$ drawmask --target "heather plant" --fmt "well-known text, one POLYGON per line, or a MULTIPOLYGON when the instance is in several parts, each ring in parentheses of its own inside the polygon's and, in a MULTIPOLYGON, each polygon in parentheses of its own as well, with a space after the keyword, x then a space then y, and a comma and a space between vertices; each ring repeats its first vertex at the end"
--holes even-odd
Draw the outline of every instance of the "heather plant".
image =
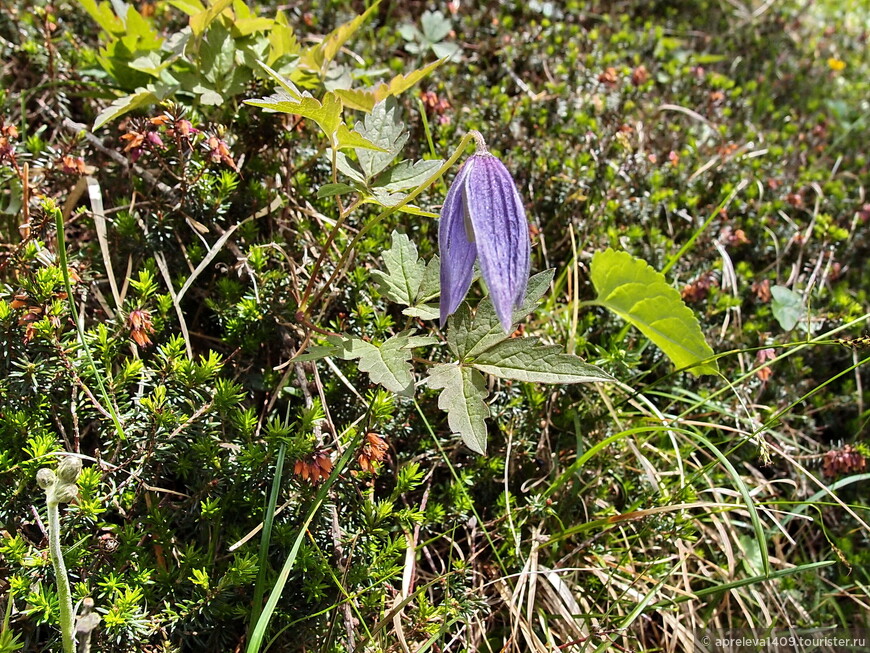
POLYGON ((866 10, 858 3, 589 2, 411 5, 333 1, 271 8, 230 0, 144 3, 29 0, 0 13, 0 242, 0 651, 280 651, 711 650, 703 638, 732 627, 745 636, 794 635, 867 627, 866 389, 867 159, 855 137, 866 124, 866 10))

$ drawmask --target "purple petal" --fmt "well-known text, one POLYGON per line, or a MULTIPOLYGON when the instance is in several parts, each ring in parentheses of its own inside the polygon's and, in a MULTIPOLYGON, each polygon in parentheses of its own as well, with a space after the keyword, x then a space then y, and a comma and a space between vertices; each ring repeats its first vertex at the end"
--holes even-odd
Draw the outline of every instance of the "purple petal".
POLYGON ((440 323, 443 328, 449 315, 455 312, 465 297, 472 283, 474 262, 478 253, 475 243, 469 240, 467 231, 463 195, 463 188, 472 166, 473 156, 461 168, 449 190, 442 208, 439 225, 440 275, 441 294, 440 299, 440 323))
POLYGON ((511 331, 513 309, 521 304, 527 284, 530 270, 530 238, 523 204, 510 173, 496 157, 487 153, 480 153, 472 156, 467 164, 469 172, 464 184, 466 211, 472 223, 482 274, 488 288, 495 311, 506 333, 511 331))

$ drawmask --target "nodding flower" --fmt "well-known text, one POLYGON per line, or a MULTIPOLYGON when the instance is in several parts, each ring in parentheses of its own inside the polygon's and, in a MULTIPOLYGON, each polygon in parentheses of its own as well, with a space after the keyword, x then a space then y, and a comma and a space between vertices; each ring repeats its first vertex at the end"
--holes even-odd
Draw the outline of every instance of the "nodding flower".
POLYGON ((523 204, 511 175, 498 158, 488 152, 480 133, 472 132, 477 142, 477 151, 464 163, 449 190, 441 212, 439 232, 441 298, 440 303, 440 320, 442 327, 449 316, 457 310, 471 286, 475 259, 479 261, 483 278, 490 292, 490 297, 500 322, 506 333, 511 332, 513 311, 523 300, 530 272, 530 237, 523 204))

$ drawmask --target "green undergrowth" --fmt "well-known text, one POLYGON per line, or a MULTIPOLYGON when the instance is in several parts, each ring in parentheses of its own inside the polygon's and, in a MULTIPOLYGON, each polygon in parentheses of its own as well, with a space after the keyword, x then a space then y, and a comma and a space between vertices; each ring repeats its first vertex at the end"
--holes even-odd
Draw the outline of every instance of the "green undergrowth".
POLYGON ((92 651, 693 651, 702 632, 731 629, 755 636, 868 626, 867 402, 868 232, 868 9, 860 2, 679 2, 297 3, 282 8, 189 0, 133 4, 122 19, 111 2, 26 0, 0 15, 0 613, 0 651, 62 651, 61 604, 49 550, 48 513, 36 472, 72 455, 83 460, 76 501, 60 508, 60 540, 76 613, 92 651), (529 218, 534 276, 509 338, 501 331, 482 282, 442 329, 438 323, 438 213, 472 130, 479 130, 515 178, 529 218), (100 618, 82 620, 86 598, 100 618))

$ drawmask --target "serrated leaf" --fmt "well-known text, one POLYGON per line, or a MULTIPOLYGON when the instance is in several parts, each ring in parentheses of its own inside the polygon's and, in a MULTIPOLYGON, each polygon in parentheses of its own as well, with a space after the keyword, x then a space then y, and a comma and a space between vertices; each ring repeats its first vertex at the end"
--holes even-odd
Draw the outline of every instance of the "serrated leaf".
POLYGON ((335 92, 339 97, 345 107, 366 112, 367 113, 371 112, 377 101, 376 95, 373 91, 360 89, 335 89, 335 92))
POLYGON ((421 17, 421 24, 422 32, 426 39, 434 43, 440 41, 448 35, 452 29, 452 23, 439 11, 425 11, 421 17))
POLYGON ((374 96, 377 102, 382 101, 389 97, 398 95, 414 86, 421 80, 445 62, 447 58, 439 58, 438 60, 420 69, 415 70, 407 75, 402 74, 398 74, 389 81, 376 86, 374 90, 374 96))
POLYGON ((628 253, 608 250, 594 254, 591 264, 590 277, 598 295, 596 302, 628 321, 659 346, 678 368, 691 367, 689 371, 696 375, 718 373, 718 366, 715 361, 698 365, 702 361, 712 356, 713 352, 705 340, 698 321, 694 314, 683 301, 678 291, 671 286, 662 274, 656 271, 644 261, 633 257, 628 253))
POLYGON ((268 59, 266 63, 271 66, 279 59, 286 55, 298 55, 300 48, 293 29, 282 11, 276 12, 275 23, 268 35, 268 39, 270 46, 268 59))
POLYGON ((79 0, 79 2, 85 10, 107 33, 118 36, 123 35, 126 30, 123 20, 116 15, 109 2, 100 2, 99 4, 94 0, 79 0))
POLYGON ((439 396, 438 407, 447 412, 449 426, 452 432, 460 435, 467 447, 478 453, 485 454, 487 445, 487 432, 486 419, 491 414, 484 401, 488 394, 484 378, 480 372, 474 369, 453 364, 439 364, 430 368, 427 383, 431 388, 443 390, 439 396))
POLYGON ((330 92, 325 93, 322 102, 306 93, 297 101, 288 93, 284 90, 279 90, 274 94, 265 98, 250 100, 245 100, 245 103, 278 112, 299 115, 315 122, 332 142, 341 122, 341 103, 335 94, 330 92))
POLYGON ((440 294, 440 259, 436 254, 430 260, 426 266, 426 270, 419 288, 416 301, 418 303, 431 299, 440 294))
POLYGON ((333 60, 347 40, 353 36, 365 22, 378 8, 380 0, 378 0, 362 14, 335 29, 318 44, 308 49, 302 56, 302 64, 306 67, 317 72, 322 75, 329 63, 333 60))
POLYGON ((198 36, 204 33, 208 26, 225 10, 232 4, 233 0, 214 0, 211 6, 207 9, 194 15, 189 18, 189 24, 194 35, 198 36))
POLYGON ((772 298, 771 305, 772 313, 779 324, 784 330, 789 331, 795 327, 805 315, 805 311, 801 295, 784 286, 776 285, 770 288, 772 298))
POLYGON ((380 345, 375 345, 357 338, 330 339, 337 346, 335 355, 345 360, 359 359, 358 369, 368 374, 372 382, 382 385, 389 390, 405 396, 413 396, 414 379, 410 360, 412 348, 430 345, 438 342, 435 338, 419 336, 411 336, 405 331, 390 338, 380 345))
POLYGON ((349 130, 346 125, 342 123, 339 126, 335 136, 336 149, 341 149, 356 148, 381 152, 386 152, 385 149, 375 144, 356 131, 349 130))
POLYGON ((360 167, 365 175, 367 184, 376 175, 385 169, 398 155, 409 137, 399 116, 399 107, 393 99, 376 104, 370 114, 366 115, 363 122, 358 122, 354 129, 368 140, 383 149, 382 153, 363 150, 358 150, 357 155, 360 167))
POLYGON ((426 266, 418 257, 418 250, 412 241, 404 234, 393 230, 391 247, 383 252, 382 257, 387 272, 373 271, 372 274, 378 282, 382 293, 394 302, 408 306, 413 305, 426 271, 426 266))
POLYGON ((99 114, 95 120, 92 130, 95 131, 107 123, 122 115, 140 107, 156 103, 160 100, 155 93, 150 90, 142 89, 134 93, 114 100, 110 105, 99 114))
POLYGON ((578 357, 564 352, 562 348, 556 345, 541 345, 536 338, 515 338, 503 341, 488 349, 475 359, 472 364, 477 370, 497 377, 527 382, 564 384, 612 381, 612 377, 598 367, 587 363, 578 357))
MULTIPOLYGON (((467 303, 463 303, 448 321, 448 345, 453 353, 461 360, 475 357, 507 338, 490 300, 486 298, 479 303, 476 314, 472 314, 471 310, 467 303)), ((554 270, 550 269, 532 276, 529 280, 523 304, 513 312, 513 322, 514 327, 532 311, 546 292, 554 276, 554 270)))
POLYGON ((443 164, 443 160, 421 160, 414 162, 406 160, 384 171, 372 182, 373 186, 378 187, 390 192, 400 191, 415 188, 426 180, 443 164))
POLYGON ((328 183, 330 184, 325 184, 318 189, 317 194, 318 199, 326 198, 347 193, 355 190, 355 187, 348 184, 340 183, 328 183))

